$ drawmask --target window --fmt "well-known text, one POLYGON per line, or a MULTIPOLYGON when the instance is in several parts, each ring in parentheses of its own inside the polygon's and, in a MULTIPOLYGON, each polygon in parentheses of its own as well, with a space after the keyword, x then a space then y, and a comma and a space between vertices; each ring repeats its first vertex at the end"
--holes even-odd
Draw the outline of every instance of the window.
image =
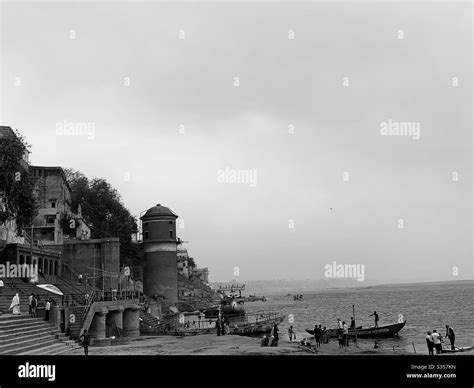
POLYGON ((169 237, 172 238, 173 238, 173 232, 171 229, 169 232, 169 237))
POLYGON ((144 234, 144 240, 147 240, 148 238, 148 231, 145 231, 144 234))
POLYGON ((50 201, 51 205, 51 208, 56 208, 56 201, 54 200, 55 201, 50 201))

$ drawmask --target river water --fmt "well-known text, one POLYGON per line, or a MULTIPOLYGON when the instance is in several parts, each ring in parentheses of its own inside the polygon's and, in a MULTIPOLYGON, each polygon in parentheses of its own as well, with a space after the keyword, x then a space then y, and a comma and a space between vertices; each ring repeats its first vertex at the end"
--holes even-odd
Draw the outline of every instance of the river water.
MULTIPOLYGON (((410 352, 427 353, 425 338, 426 331, 435 329, 444 336, 446 332, 445 325, 448 324, 453 327, 456 335, 456 346, 473 346, 474 322, 473 282, 452 283, 396 285, 349 289, 328 290, 305 293, 303 301, 294 301, 292 296, 285 294, 267 295, 267 302, 258 302, 246 303, 246 309, 248 313, 264 310, 270 312, 278 312, 287 316, 280 326, 281 338, 288 340, 287 330, 292 323, 298 339, 311 336, 304 331, 313 328, 315 324, 333 328, 337 327, 337 317, 349 324, 353 305, 355 309, 356 325, 365 327, 374 325, 374 318, 369 316, 375 309, 379 315, 379 326, 397 322, 400 313, 407 322, 397 337, 378 340, 381 347, 392 349, 403 349, 410 352), (293 323, 288 322, 293 318, 293 323)), ((373 347, 374 340, 359 340, 359 346, 369 349, 373 347)), ((449 340, 445 339, 444 347, 449 344, 449 340)))

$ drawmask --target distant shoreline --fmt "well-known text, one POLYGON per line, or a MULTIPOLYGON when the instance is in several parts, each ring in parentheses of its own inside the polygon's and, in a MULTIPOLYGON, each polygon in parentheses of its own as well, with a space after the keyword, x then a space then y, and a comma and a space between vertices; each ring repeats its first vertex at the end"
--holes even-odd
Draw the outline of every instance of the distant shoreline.
MULTIPOLYGON (((268 290, 264 291, 259 289, 265 289, 265 280, 259 281, 249 281, 247 282, 243 281, 239 282, 247 285, 248 292, 253 293, 257 293, 257 297, 261 294, 266 296, 288 294, 295 294, 319 292, 341 291, 358 290, 383 289, 393 287, 424 287, 438 285, 442 286, 455 285, 474 285, 474 279, 465 279, 461 280, 448 280, 440 281, 418 282, 394 283, 387 283, 366 285, 356 286, 358 285, 336 286, 332 287, 304 288, 298 289, 297 286, 282 286, 281 290, 268 290), (252 285, 253 282, 263 282, 257 286, 252 285)), ((274 288, 274 285, 269 285, 269 288, 274 288)), ((276 280, 271 280, 267 282, 276 282, 276 280)), ((300 282, 308 282, 308 280, 303 280, 300 282)), ((283 282, 288 280, 280 280, 283 282)), ((313 280, 316 282, 320 280, 313 280)), ((291 281, 296 283, 298 281, 291 281)))

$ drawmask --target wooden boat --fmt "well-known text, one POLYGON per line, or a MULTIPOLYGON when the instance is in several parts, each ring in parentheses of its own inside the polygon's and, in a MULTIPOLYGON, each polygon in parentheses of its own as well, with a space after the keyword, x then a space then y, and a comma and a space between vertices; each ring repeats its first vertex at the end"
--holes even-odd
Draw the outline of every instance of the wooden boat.
MULTIPOLYGON (((248 336, 259 335, 271 332, 272 327, 276 324, 280 324, 286 316, 279 316, 275 313, 268 313, 260 312, 258 313, 248 314, 244 316, 239 316, 229 317, 228 335, 237 335, 248 336)), ((213 320, 213 324, 205 327, 191 327, 187 328, 183 327, 176 328, 173 332, 174 335, 179 336, 187 336, 203 334, 212 334, 216 333, 215 325, 213 320)))
POLYGON ((466 347, 455 347, 455 349, 453 350, 450 348, 446 348, 442 349, 442 353, 454 353, 468 351, 473 350, 474 348, 473 346, 468 346, 466 347))
MULTIPOLYGON (((406 321, 389 325, 375 327, 363 328, 362 326, 358 327, 354 330, 355 329, 349 329, 349 336, 354 338, 357 333, 357 338, 370 338, 391 337, 397 334, 405 325, 406 321)), ((325 334, 330 337, 337 337, 338 329, 328 329, 325 334)), ((306 330, 309 334, 314 335, 314 330, 306 330)))
POLYGON ((244 296, 244 301, 247 302, 265 301, 266 301, 265 297, 258 297, 254 294, 250 294, 249 296, 245 297, 244 296))
POLYGON ((245 315, 244 302, 243 298, 224 298, 221 302, 221 304, 213 307, 209 309, 204 310, 205 318, 217 318, 220 312, 222 316, 232 317, 235 316, 241 316, 245 315))
POLYGON ((273 326, 276 324, 278 325, 284 320, 285 316, 280 316, 276 313, 267 313, 260 312, 252 314, 247 314, 243 319, 238 317, 234 318, 230 318, 229 323, 229 334, 236 335, 245 335, 249 336, 270 333, 273 326))

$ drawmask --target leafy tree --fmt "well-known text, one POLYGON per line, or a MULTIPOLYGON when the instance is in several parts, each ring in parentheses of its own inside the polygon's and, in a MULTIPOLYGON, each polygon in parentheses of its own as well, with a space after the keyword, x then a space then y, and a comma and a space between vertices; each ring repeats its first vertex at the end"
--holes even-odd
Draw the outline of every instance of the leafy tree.
POLYGON ((36 213, 37 206, 34 191, 34 185, 32 180, 28 173, 28 164, 23 160, 23 156, 31 146, 26 141, 23 135, 21 135, 17 129, 12 133, 5 133, 0 138, 0 190, 3 194, 3 204, 0 219, 0 224, 10 219, 15 219, 17 228, 21 230, 31 225, 33 219, 36 213))
POLYGON ((91 228, 91 238, 99 238, 118 237, 120 240, 120 257, 122 265, 139 265, 139 249, 138 245, 132 241, 132 233, 137 233, 137 220, 130 213, 123 203, 119 192, 108 183, 105 179, 97 178, 90 180, 82 173, 71 169, 65 169, 66 177, 72 192, 72 208, 75 212, 81 204, 82 215, 91 228))

